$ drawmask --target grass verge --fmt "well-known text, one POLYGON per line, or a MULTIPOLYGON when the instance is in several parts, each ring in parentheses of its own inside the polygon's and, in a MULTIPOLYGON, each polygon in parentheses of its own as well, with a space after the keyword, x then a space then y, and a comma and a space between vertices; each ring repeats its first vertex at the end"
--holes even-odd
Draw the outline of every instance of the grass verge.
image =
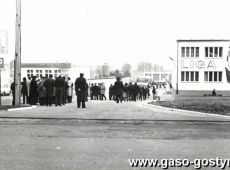
POLYGON ((148 103, 151 104, 165 107, 193 111, 209 113, 225 115, 230 115, 230 99, 222 98, 208 98, 204 97, 194 98, 185 98, 186 97, 182 98, 176 99, 173 101, 162 101, 152 102, 148 103))

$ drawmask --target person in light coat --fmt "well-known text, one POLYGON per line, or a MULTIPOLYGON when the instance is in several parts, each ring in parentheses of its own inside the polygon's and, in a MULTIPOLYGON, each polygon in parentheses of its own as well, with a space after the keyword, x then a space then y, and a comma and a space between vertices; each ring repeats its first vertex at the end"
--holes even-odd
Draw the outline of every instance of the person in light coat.
POLYGON ((67 81, 67 85, 68 85, 66 92, 67 92, 66 96, 67 94, 67 99, 68 103, 71 103, 72 102, 73 88, 73 83, 70 78, 71 77, 68 77, 67 81))
POLYGON ((104 84, 105 83, 102 83, 100 89, 100 95, 101 93, 100 97, 102 97, 99 99, 103 100, 105 98, 106 101, 106 97, 105 94, 106 88, 104 84))

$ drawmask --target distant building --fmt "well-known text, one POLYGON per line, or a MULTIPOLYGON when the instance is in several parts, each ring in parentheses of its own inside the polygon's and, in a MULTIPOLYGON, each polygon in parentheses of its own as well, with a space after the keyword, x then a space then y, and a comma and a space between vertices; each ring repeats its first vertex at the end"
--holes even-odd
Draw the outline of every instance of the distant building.
MULTIPOLYGON (((57 74, 61 74, 63 76, 69 76, 70 71, 71 67, 71 63, 22 63, 21 66, 21 78, 26 77, 26 78, 30 77, 35 76, 38 78, 45 77, 49 77, 50 73, 51 74, 55 77, 59 75, 57 74)), ((11 70, 12 68, 12 72, 14 68, 12 63, 11 70)))
POLYGON ((2 90, 4 88, 10 88, 10 81, 11 83, 10 74, 10 55, 8 51, 8 32, 9 31, 0 29, 0 58, 3 58, 4 62, 4 68, 1 68, 1 86, 2 90))
POLYGON ((225 96, 229 96, 230 94, 230 47, 230 40, 177 40, 177 81, 176 79, 177 87, 177 93, 180 95, 190 95, 197 96, 210 95, 214 88, 218 94, 225 96))
POLYGON ((102 65, 95 67, 91 67, 90 70, 90 78, 93 79, 99 79, 108 78, 109 76, 109 64, 108 66, 106 62, 104 65, 102 65))
POLYGON ((143 81, 150 82, 161 82, 170 81, 171 83, 172 79, 172 72, 143 72, 133 71, 132 74, 132 81, 138 81, 145 82, 143 81))

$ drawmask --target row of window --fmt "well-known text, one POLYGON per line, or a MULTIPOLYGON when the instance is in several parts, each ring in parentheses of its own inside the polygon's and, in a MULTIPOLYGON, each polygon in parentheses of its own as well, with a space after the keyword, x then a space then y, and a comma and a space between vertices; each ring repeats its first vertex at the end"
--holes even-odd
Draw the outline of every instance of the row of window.
POLYGON ((223 55, 223 47, 205 47, 205 57, 222 57, 223 55))
MULTIPOLYGON (((36 70, 36 74, 42 73, 42 70, 36 70)), ((45 73, 52 73, 52 70, 45 70, 45 73)), ((61 70, 54 70, 54 73, 61 73, 61 70)), ((31 73, 32 75, 33 71, 34 70, 27 70, 27 73, 31 73)))
POLYGON ((199 57, 199 47, 181 47, 181 53, 182 57, 199 57))
MULTIPOLYGON (((41 74, 36 74, 37 79, 38 78, 42 78, 44 76, 41 74)), ((28 79, 29 77, 33 77, 35 75, 33 74, 27 74, 28 79)), ((44 78, 45 77, 48 78, 50 74, 45 74, 44 78)), ((56 74, 53 75, 55 79, 57 76, 57 74, 56 74)))
MULTIPOLYGON (((206 58, 211 57, 211 58, 214 57, 223 57, 223 47, 205 47, 205 56, 206 58)), ((181 47, 181 57, 199 57, 199 47, 181 47)))
MULTIPOLYGON (((187 81, 185 82, 198 82, 199 80, 199 72, 197 71, 181 71, 181 81, 183 82, 187 81)), ((207 82, 222 82, 222 72, 220 71, 205 71, 204 74, 204 81, 207 82)))
POLYGON ((196 81, 196 82, 199 81, 199 72, 197 71, 182 71, 181 74, 181 81, 193 82, 196 81))

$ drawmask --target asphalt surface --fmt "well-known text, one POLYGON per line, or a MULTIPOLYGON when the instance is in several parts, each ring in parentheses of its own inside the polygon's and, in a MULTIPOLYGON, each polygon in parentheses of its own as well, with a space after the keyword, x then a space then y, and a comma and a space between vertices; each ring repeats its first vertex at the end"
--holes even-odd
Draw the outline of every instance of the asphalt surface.
MULTIPOLYGON (((142 105, 143 103, 134 103, 134 102, 118 104, 110 101, 88 101, 86 109, 77 109, 76 103, 69 104, 61 107, 47 107, 43 106, 30 110, 17 111, 13 112, 0 111, 0 169, 9 170, 15 169, 52 170, 76 169, 89 170, 146 169, 153 169, 153 167, 142 168, 138 167, 134 168, 130 167, 128 160, 132 158, 151 158, 155 159, 170 158, 186 158, 192 160, 198 158, 229 158, 230 142, 230 118, 206 114, 189 113, 181 111, 171 111, 142 105)), ((168 168, 171 169, 195 169, 191 166, 186 168, 168 168)), ((217 168, 204 167, 201 169, 219 169, 217 168)))

